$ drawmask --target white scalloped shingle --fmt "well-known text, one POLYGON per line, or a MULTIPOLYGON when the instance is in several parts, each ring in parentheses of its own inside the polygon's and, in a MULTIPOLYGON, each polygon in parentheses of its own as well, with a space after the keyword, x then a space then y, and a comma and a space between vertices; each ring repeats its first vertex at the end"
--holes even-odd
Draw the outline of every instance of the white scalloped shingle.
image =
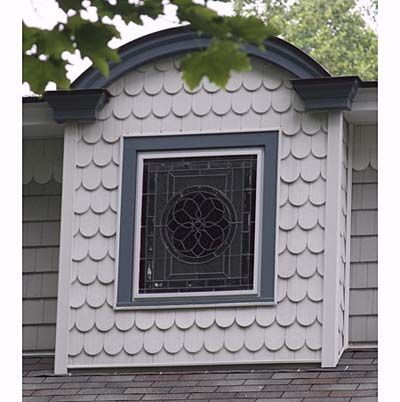
POLYGON ((283 301, 279 302, 277 306, 276 317, 276 322, 280 325, 285 327, 288 326, 292 325, 296 318, 296 304, 291 302, 288 297, 283 300, 283 301))
POLYGON ((121 331, 126 331, 131 330, 134 325, 135 319, 135 312, 133 311, 126 311, 128 312, 122 311, 120 311, 115 313, 115 327, 121 331))
POLYGON ((86 300, 87 290, 87 286, 76 281, 71 285, 70 302, 70 306, 73 308, 79 308, 83 306, 86 300))
POLYGON ((182 78, 180 73, 174 69, 171 69, 164 72, 164 82, 163 86, 165 91, 170 94, 175 94, 182 90, 183 86, 183 83, 182 78))
POLYGON ((94 191, 90 192, 80 189, 75 193, 77 194, 81 193, 80 197, 84 199, 80 200, 81 206, 79 207, 79 211, 77 211, 75 206, 75 212, 82 213, 86 211, 85 206, 86 206, 87 198, 88 196, 92 211, 98 214, 105 212, 109 208, 110 204, 110 191, 106 189, 102 186, 101 186, 94 191))
POLYGON ((144 336, 144 332, 136 329, 137 328, 132 328, 132 329, 126 332, 124 332, 124 351, 130 355, 135 355, 137 354, 142 350, 143 346, 144 336))
POLYGON ((102 179, 101 179, 103 186, 107 189, 111 190, 117 188, 119 180, 118 179, 118 166, 111 162, 106 167, 102 168, 102 179))
POLYGON ((124 344, 124 337, 123 333, 119 331, 114 327, 114 328, 105 333, 104 342, 104 346, 103 348, 106 353, 112 356, 114 356, 120 353, 123 348, 124 344))
POLYGON ((287 245, 288 232, 279 229, 278 242, 278 253, 281 254, 285 249, 287 245))
POLYGON ((297 257, 297 272, 300 276, 304 278, 308 278, 312 276, 315 272, 317 267, 317 256, 309 251, 307 248, 303 253, 299 254, 297 257))
POLYGON ((272 102, 272 97, 271 92, 267 90, 263 87, 261 87, 256 91, 251 94, 252 103, 251 101, 252 108, 255 112, 261 114, 265 113, 271 108, 272 102))
POLYGON ((113 111, 113 115, 118 119, 123 120, 127 118, 131 113, 133 104, 133 98, 125 93, 121 93, 120 95, 114 98, 113 111))
POLYGON ((102 178, 102 169, 98 167, 93 163, 90 163, 90 165, 84 168, 82 172, 82 183, 84 187, 88 190, 92 190, 96 189, 100 185, 102 178))
POLYGON ((78 232, 78 234, 74 236, 73 243, 73 250, 72 257, 74 261, 80 261, 84 259, 87 256, 89 247, 89 240, 85 238, 80 234, 78 232))
POLYGON ((234 70, 231 74, 226 86, 226 90, 230 92, 234 92, 238 90, 242 85, 243 81, 243 74, 239 72, 235 71, 234 70))
POLYGON ((170 330, 164 332, 164 348, 168 353, 175 354, 179 352, 179 351, 183 349, 185 332, 181 330, 175 326, 174 326, 169 329, 170 330))
POLYGON ((200 329, 195 326, 191 326, 188 330, 184 331, 184 347, 187 352, 191 353, 195 353, 199 352, 202 348, 203 347, 205 331, 200 329))
POLYGON ((298 218, 298 209, 288 203, 281 207, 281 208, 279 212, 279 227, 284 230, 290 230, 294 228, 296 226, 298 218))
POLYGON ((102 350, 104 342, 104 333, 100 332, 95 328, 94 328, 89 332, 85 333, 84 340, 84 349, 86 353, 90 356, 95 356, 99 354, 102 350))
POLYGON ((156 311, 155 320, 155 324, 159 329, 163 330, 167 330, 173 326, 174 325, 175 317, 175 311, 171 310, 159 310, 161 311, 156 311))
POLYGON ((226 349, 231 352, 237 352, 243 347, 244 343, 244 339, 245 333, 244 329, 240 327, 236 324, 235 324, 230 327, 229 331, 226 330, 225 333, 224 344, 226 349))
POLYGON ((207 92, 203 90, 202 90, 198 92, 192 97, 192 110, 195 115, 200 116, 204 116, 208 114, 210 112, 211 108, 212 96, 207 92))
POLYGON ((124 88, 126 93, 131 96, 139 94, 143 89, 144 78, 144 74, 142 72, 135 70, 134 70, 127 73, 124 78, 124 88))
POLYGON ((311 202, 315 205, 321 205, 325 203, 326 197, 326 181, 321 177, 319 177, 310 187, 310 194, 309 198, 311 202))
POLYGON ((114 306, 114 284, 110 284, 106 286, 106 301, 109 306, 112 307, 114 306))
POLYGON ((322 228, 318 225, 317 225, 307 233, 307 242, 309 250, 314 253, 319 253, 323 251, 324 249, 324 229, 322 228))
MULTIPOLYGON (((292 136, 298 133, 300 129, 301 123, 301 115, 292 108, 289 109, 289 110, 282 114, 282 128, 283 132, 287 135, 292 136)), ((294 156, 296 156, 295 153, 294 156)))
POLYGON ((255 315, 257 324, 261 326, 262 327, 266 327, 270 326, 274 322, 276 313, 276 311, 275 307, 269 306, 267 307, 256 307, 256 313, 255 315))
POLYGON ((195 311, 193 310, 177 310, 175 316, 175 323, 178 328, 183 329, 187 329, 191 327, 195 322, 195 311))
POLYGON ((309 202, 307 202, 307 203, 299 208, 299 216, 298 221, 301 228, 307 230, 312 229, 318 223, 319 213, 320 208, 313 205, 309 202))
POLYGON ((302 113, 302 128, 305 133, 311 135, 317 133, 321 128, 321 114, 317 112, 313 113, 314 112, 308 112, 306 113, 302 113))
POLYGON ((314 323, 314 324, 306 329, 306 343, 308 347, 312 350, 320 350, 322 347, 322 325, 317 322, 314 323))
POLYGON ((323 298, 323 281, 321 276, 319 275, 313 275, 312 277, 308 279, 308 281, 307 285, 308 289, 307 292, 310 299, 314 301, 321 301, 323 298))
POLYGON ((307 297, 299 303, 297 305, 297 320, 301 325, 305 326, 309 326, 314 323, 314 322, 317 318, 318 308, 319 303, 314 302, 312 301, 307 297))
POLYGON ((82 132, 82 137, 85 142, 89 144, 92 144, 97 142, 101 137, 103 129, 103 123, 98 121, 97 122, 88 124, 86 124, 81 128, 82 132))
POLYGON ((272 93, 272 106, 275 111, 279 113, 283 113, 290 109, 291 103, 291 90, 287 89, 285 86, 280 86, 280 88, 273 92, 272 93))
POLYGON ((96 279, 97 273, 97 263, 89 258, 86 258, 86 259, 78 263, 74 263, 77 265, 77 275, 79 282, 80 282, 85 285, 91 284, 96 279))
POLYGON ((107 87, 107 89, 113 97, 117 96, 122 93, 122 92, 124 88, 124 78, 120 78, 107 87))
POLYGON ((289 187, 284 181, 280 180, 279 186, 280 196, 279 201, 280 199, 279 205, 281 206, 285 204, 288 200, 289 187))
POLYGON ((287 183, 292 183, 298 179, 302 165, 302 163, 305 161, 301 161, 295 158, 291 155, 288 156, 288 157, 281 161, 281 167, 280 174, 282 179, 287 183))
POLYGON ((74 212, 79 214, 84 213, 89 209, 91 201, 91 192, 87 191, 85 188, 81 187, 75 191, 74 206, 74 212))
POLYGON ((101 167, 105 166, 111 162, 113 153, 113 146, 108 144, 101 139, 94 146, 94 148, 92 145, 93 151, 93 161, 97 166, 101 167))
POLYGON ((99 216, 90 210, 87 211, 87 212, 81 215, 80 216, 79 220, 80 232, 84 237, 88 237, 88 238, 92 237, 98 232, 99 224, 99 216))
POLYGON ((143 87, 145 92, 150 95, 154 95, 158 94, 161 90, 163 86, 164 76, 164 74, 159 71, 155 70, 153 66, 145 72, 144 77, 144 87, 143 87))
POLYGON ((326 157, 327 153, 327 134, 322 131, 317 132, 319 133, 314 134, 311 138, 311 148, 313 155, 319 158, 323 158, 326 157))
POLYGON ((215 314, 215 321, 218 326, 222 328, 228 328, 232 325, 235 320, 236 310, 235 308, 217 308, 215 314))
POLYGON ((216 115, 212 112, 211 112, 206 115, 200 118, 201 126, 201 131, 215 131, 219 130, 221 117, 216 115))
POLYGON ((285 329, 285 344, 287 348, 293 351, 296 351, 301 349, 305 344, 306 332, 306 328, 303 327, 296 323, 293 324, 293 325, 285 329))
POLYGON ((158 328, 154 326, 148 330, 144 332, 144 337, 143 346, 146 352, 150 354, 156 354, 161 351, 161 350, 163 346, 163 336, 164 336, 163 332, 158 329, 158 328))
POLYGON ((135 322, 135 326, 140 329, 146 331, 151 328, 154 324, 155 315, 154 311, 149 311, 146 310, 142 311, 137 311, 136 313, 135 322))
POLYGON ((245 330, 245 346, 247 350, 251 352, 255 352, 259 350, 264 347, 265 337, 265 329, 255 324, 245 330))
POLYGON ((114 212, 110 209, 107 210, 107 211, 99 216, 99 227, 100 231, 104 236, 109 237, 115 235, 116 233, 117 216, 115 212, 114 212))
POLYGON ((291 149, 293 156, 294 156, 298 159, 302 159, 309 155, 311 151, 311 139, 313 138, 301 132, 299 132, 299 133, 292 137, 292 145, 291 149))
POLYGON ((160 117, 160 118, 165 117, 171 112, 172 108, 172 96, 163 91, 161 91, 153 100, 152 111, 155 116, 160 117))
POLYGON ((179 117, 183 117, 189 114, 191 110, 192 106, 192 99, 193 97, 184 91, 179 92, 173 96, 172 109, 175 115, 179 117))
POLYGON ((152 114, 145 118, 142 122, 142 133, 148 133, 152 134, 157 133, 161 133, 161 127, 162 119, 157 117, 152 114))
POLYGON ((248 327, 252 325, 254 323, 255 319, 255 309, 252 307, 243 307, 241 308, 237 308, 236 313, 236 323, 241 327, 248 327))
POLYGON ((213 325, 215 318, 215 308, 213 309, 197 309, 195 312, 195 319, 196 325, 200 328, 205 329, 210 327, 213 325))
POLYGON ((305 158, 301 161, 301 177, 307 182, 314 182, 320 176, 322 167, 322 162, 323 160, 316 158, 312 153, 305 158))
POLYGON ((287 286, 287 280, 282 278, 277 282, 276 291, 276 300, 278 303, 282 301, 286 298, 287 286))
POLYGON ((289 299, 293 302, 298 302, 302 300, 306 297, 307 293, 307 280, 300 277, 300 276, 296 275, 287 280, 287 295, 289 299))
POLYGON ((83 348, 84 344, 84 337, 85 335, 77 330, 77 329, 73 328, 69 333, 68 340, 68 355, 71 356, 76 356, 80 354, 83 348))
POLYGON ((88 251, 91 258, 97 261, 102 259, 107 255, 108 249, 108 239, 106 238, 102 235, 98 233, 94 237, 90 238, 89 243, 89 249, 88 251))
POLYGON ((280 278, 289 278, 293 276, 296 271, 296 256, 292 254, 287 250, 285 250, 278 258, 278 274, 280 278))
POLYGON ((218 352, 223 348, 224 344, 224 330, 215 325, 205 331, 204 336, 204 348, 208 351, 212 353, 214 353, 218 352))
POLYGON ((251 110, 248 111, 248 112, 242 115, 241 116, 241 124, 240 126, 242 130, 246 130, 259 129, 261 126, 261 116, 251 110))
POLYGON ((282 83, 282 71, 277 68, 271 64, 267 64, 269 65, 264 65, 263 72, 263 83, 266 88, 270 90, 276 90, 282 83))
POLYGON ((77 144, 77 149, 76 162, 77 166, 82 167, 88 166, 90 163, 92 159, 93 155, 93 146, 92 146, 84 141, 80 140, 77 144))
POLYGON ((85 304, 77 310, 76 314, 76 318, 75 325, 78 330, 82 332, 86 332, 90 331, 93 327, 95 322, 95 310, 89 306, 85 304))
POLYGON ((145 92, 141 92, 133 98, 133 102, 132 111, 134 115, 138 118, 142 119, 150 115, 152 107, 152 97, 145 93, 145 92))
POLYGON ((115 312, 112 307, 111 307, 105 303, 99 308, 95 310, 95 324, 97 329, 103 332, 107 332, 108 331, 114 326, 115 320, 115 312))
POLYGON ((161 130, 162 132, 171 133, 179 133, 181 130, 182 120, 181 118, 176 116, 172 113, 170 113, 170 114, 161 120, 161 130))
POLYGON ((213 94, 211 98, 212 104, 212 109, 214 113, 220 116, 224 115, 230 110, 231 106, 231 94, 226 91, 222 89, 221 90, 213 94))
POLYGON ((291 138, 284 134, 280 136, 280 159, 282 160, 289 156, 291 149, 291 138))
POLYGON ((266 329, 265 338, 265 344, 268 349, 274 351, 281 349, 284 344, 285 340, 285 329, 275 322, 271 326, 266 329))
POLYGON ((130 121, 131 117, 130 115, 126 120, 122 121, 114 118, 110 118, 110 119, 104 121, 102 127, 102 137, 105 142, 110 143, 114 143, 119 140, 121 134, 123 130, 123 127, 130 121))
POLYGON ((294 254, 299 254, 303 252, 307 245, 307 232, 306 232, 298 226, 297 225, 294 229, 288 232, 287 247, 290 252, 294 254))
POLYGON ((107 287, 102 284, 98 281, 93 282, 88 288, 87 296, 86 298, 87 304, 93 308, 97 308, 101 306, 105 303, 106 299, 107 287))
POLYGON ((240 129, 241 125, 241 116, 235 113, 231 110, 221 119, 221 130, 236 130, 240 129))
POLYGON ((305 182, 300 178, 301 179, 298 179, 293 183, 289 186, 289 201, 292 205, 300 207, 305 204, 308 200, 309 194, 309 184, 305 182))
POLYGON ((232 110, 237 114, 243 115, 249 111, 251 106, 251 96, 245 89, 241 88, 240 89, 232 93, 232 110))
POLYGON ((263 66, 256 62, 252 60, 252 70, 244 72, 243 75, 243 86, 246 90, 251 91, 255 91, 261 87, 262 83, 262 68, 263 66))

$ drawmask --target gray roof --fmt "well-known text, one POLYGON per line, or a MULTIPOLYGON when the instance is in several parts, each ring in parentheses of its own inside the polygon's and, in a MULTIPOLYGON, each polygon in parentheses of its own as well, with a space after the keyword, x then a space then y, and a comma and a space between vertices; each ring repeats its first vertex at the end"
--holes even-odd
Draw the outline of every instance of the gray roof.
POLYGON ((191 368, 153 370, 145 369, 96 370, 96 369, 75 371, 69 376, 56 376, 52 374, 53 358, 27 357, 23 359, 23 401, 51 402, 62 401, 175 401, 188 400, 194 402, 225 402, 229 401, 262 402, 323 402, 373 402, 377 401, 377 349, 354 350, 345 351, 336 369, 323 369, 311 365, 283 366, 258 366, 248 367, 234 366, 226 368, 215 368, 211 370, 191 368))

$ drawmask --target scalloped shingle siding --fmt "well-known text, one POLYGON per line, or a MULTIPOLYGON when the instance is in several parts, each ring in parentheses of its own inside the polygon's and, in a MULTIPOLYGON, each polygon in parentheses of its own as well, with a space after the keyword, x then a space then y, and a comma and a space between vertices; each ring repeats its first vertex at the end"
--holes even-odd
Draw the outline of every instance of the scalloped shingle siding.
POLYGON ((63 143, 63 139, 53 139, 37 140, 24 140, 23 147, 23 351, 50 351, 54 349, 57 301, 58 261, 61 203, 61 190, 63 143))
POLYGON ((290 75, 271 66, 254 62, 253 72, 233 75, 224 91, 206 81, 197 89, 190 92, 182 82, 176 60, 162 60, 131 72, 108 88, 113 97, 101 112, 99 122, 80 126, 76 140, 77 155, 75 177, 73 260, 71 279, 69 365, 94 364, 144 365, 161 364, 198 364, 214 362, 285 361, 296 360, 319 361, 321 356, 323 281, 324 228, 327 139, 326 114, 303 113, 303 104, 289 84, 290 75), (277 307, 208 308, 159 311, 113 311, 114 292, 120 149, 121 134, 215 132, 232 130, 275 129, 282 125, 280 164, 280 199, 278 251, 277 307))

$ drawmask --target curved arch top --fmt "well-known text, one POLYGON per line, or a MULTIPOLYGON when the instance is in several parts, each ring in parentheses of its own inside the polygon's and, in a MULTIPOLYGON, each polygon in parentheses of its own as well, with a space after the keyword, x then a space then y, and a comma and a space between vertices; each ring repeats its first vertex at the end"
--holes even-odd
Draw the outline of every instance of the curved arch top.
MULTIPOLYGON (((206 48, 211 40, 209 36, 200 35, 187 26, 183 26, 156 32, 132 41, 119 48, 119 54, 121 59, 119 63, 110 63, 110 72, 108 77, 103 76, 98 70, 92 67, 88 69, 73 82, 72 89, 87 89, 104 88, 128 72, 140 66, 154 61, 161 58, 172 56, 206 48)), ((330 73, 312 58, 296 47, 281 39, 273 38, 265 41, 266 51, 262 50, 254 45, 245 45, 245 50, 249 55, 274 64, 290 72, 297 78, 315 78, 330 77, 330 73)))

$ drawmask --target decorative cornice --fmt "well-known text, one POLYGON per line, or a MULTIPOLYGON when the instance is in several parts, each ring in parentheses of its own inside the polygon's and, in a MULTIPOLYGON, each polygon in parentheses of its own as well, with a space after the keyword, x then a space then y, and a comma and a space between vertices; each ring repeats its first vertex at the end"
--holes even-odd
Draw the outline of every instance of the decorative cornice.
POLYGON ((363 83, 358 76, 345 76, 343 77, 330 77, 306 79, 296 79, 291 81, 295 90, 304 101, 306 111, 337 110, 351 110, 353 100, 359 87, 363 86, 363 83))
POLYGON ((95 121, 99 112, 109 100, 111 96, 107 90, 103 89, 84 89, 82 90, 61 90, 45 92, 43 99, 48 102, 48 103, 54 112, 54 118, 58 123, 71 122, 90 122, 95 121))

